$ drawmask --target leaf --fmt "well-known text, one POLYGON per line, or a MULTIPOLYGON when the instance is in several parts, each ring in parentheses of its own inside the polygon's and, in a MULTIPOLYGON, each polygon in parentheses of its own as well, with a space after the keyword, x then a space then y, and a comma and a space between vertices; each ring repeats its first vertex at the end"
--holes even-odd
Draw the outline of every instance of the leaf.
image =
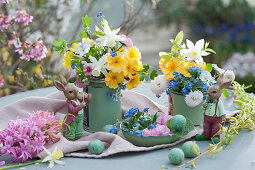
POLYGON ((183 31, 180 31, 177 35, 175 39, 175 41, 178 46, 182 43, 183 39, 183 31))
POLYGON ((74 40, 69 42, 68 44, 71 44, 77 41, 77 39, 74 40))
POLYGON ((224 95, 227 99, 229 96, 228 91, 226 89, 222 89, 223 96, 224 95))
POLYGON ((177 54, 177 52, 179 49, 180 48, 176 45, 173 45, 171 49, 171 53, 173 56, 176 52, 177 54))
POLYGON ((209 48, 206 48, 205 51, 210 52, 215 54, 217 53, 213 50, 209 48))
POLYGON ((149 68, 150 68, 149 64, 145 64, 144 66, 143 64, 143 72, 148 72, 149 68))
POLYGON ((84 38, 88 38, 88 37, 87 33, 83 32, 81 32, 79 36, 81 39, 84 38))
POLYGON ((153 80, 154 80, 154 78, 158 76, 157 71, 155 70, 153 70, 150 75, 150 79, 153 80))
POLYGON ((207 71, 210 72, 211 72, 213 68, 212 64, 209 63, 205 66, 207 66, 207 71))
POLYGON ((165 52, 159 52, 159 56, 162 58, 168 60, 166 59, 171 59, 172 58, 170 54, 165 52))
POLYGON ((157 117, 157 112, 155 115, 154 113, 153 119, 153 123, 155 123, 157 119, 158 115, 157 117))
POLYGON ((88 17, 88 15, 84 15, 86 16, 82 17, 82 22, 87 25, 92 23, 92 18, 88 17))
POLYGON ((74 83, 76 81, 76 77, 73 77, 69 79, 68 82, 70 83, 74 83))

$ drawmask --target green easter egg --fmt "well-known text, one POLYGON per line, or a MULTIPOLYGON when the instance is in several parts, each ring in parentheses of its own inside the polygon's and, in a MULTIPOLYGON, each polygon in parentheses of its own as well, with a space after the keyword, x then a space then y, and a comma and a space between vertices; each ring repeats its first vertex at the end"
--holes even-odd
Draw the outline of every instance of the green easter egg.
POLYGON ((89 144, 88 145, 88 149, 91 154, 97 154, 95 155, 101 154, 104 150, 104 145, 100 140, 94 139, 96 140, 91 140, 89 144))
MULTIPOLYGON (((192 141, 188 141, 183 144, 181 149, 183 150, 185 157, 189 158, 193 158, 197 156, 193 150, 192 147, 194 142, 192 141)), ((195 147, 197 151, 199 151, 199 147, 196 143, 195 146, 195 147)))
POLYGON ((186 118, 184 116, 180 115, 177 115, 173 116, 170 120, 170 125, 173 129, 178 130, 183 130, 186 125, 187 121, 186 123, 186 118))
POLYGON ((104 126, 103 125, 102 132, 105 132, 117 134, 117 130, 115 131, 114 131, 112 127, 115 127, 113 125, 109 124, 104 126), (115 132, 111 132, 112 131, 113 131, 115 132))
POLYGON ((168 157, 171 163, 175 165, 177 165, 181 164, 184 159, 184 154, 182 150, 178 148, 175 148, 171 149, 168 155, 168 157))

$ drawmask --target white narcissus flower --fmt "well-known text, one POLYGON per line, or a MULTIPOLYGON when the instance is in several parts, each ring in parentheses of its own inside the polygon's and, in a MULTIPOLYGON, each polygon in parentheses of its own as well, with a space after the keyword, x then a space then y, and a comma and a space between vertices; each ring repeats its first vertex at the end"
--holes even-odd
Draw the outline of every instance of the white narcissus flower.
POLYGON ((151 88, 152 92, 158 95, 162 94, 166 89, 167 91, 168 85, 168 81, 165 77, 164 75, 161 75, 157 76, 153 81, 152 79, 150 86, 151 84, 151 88))
POLYGON ((58 150, 56 146, 54 150, 52 153, 47 149, 45 147, 41 147, 45 150, 44 151, 49 155, 45 157, 42 161, 43 162, 49 162, 49 166, 47 167, 52 168, 54 165, 54 163, 60 164, 64 164, 66 163, 57 159, 59 159, 63 157, 64 157, 62 150, 58 150))
POLYGON ((234 81, 235 77, 235 75, 233 71, 232 70, 228 70, 224 73, 223 78, 223 83, 230 82, 232 83, 234 81))
POLYGON ((195 107, 197 106, 202 102, 203 98, 203 93, 200 91, 191 91, 190 93, 185 96, 185 100, 186 104, 190 107, 195 107))
POLYGON ((203 65, 203 60, 202 56, 206 56, 210 54, 211 53, 205 52, 207 51, 202 50, 204 46, 204 39, 202 39, 198 41, 197 41, 195 45, 191 41, 187 39, 186 42, 188 49, 184 49, 180 50, 180 54, 185 57, 189 61, 195 61, 201 68, 203 65))
POLYGON ((226 71, 223 69, 219 68, 217 64, 212 64, 212 67, 221 74, 222 74, 226 71))
POLYGON ((96 77, 99 77, 101 75, 101 71, 105 76, 107 73, 107 69, 106 71, 107 66, 105 65, 107 61, 107 55, 103 55, 105 56, 102 56, 98 61, 95 57, 89 56, 89 58, 91 62, 91 64, 93 68, 92 75, 96 77))
POLYGON ((123 36, 117 35, 120 30, 120 28, 117 29, 112 31, 108 24, 109 23, 105 20, 102 21, 104 25, 104 33, 105 35, 101 37, 96 39, 100 44, 102 46, 114 47, 116 45, 116 41, 125 41, 125 38, 121 37, 123 36))
POLYGON ((202 73, 200 75, 200 79, 203 81, 207 81, 211 82, 215 80, 212 76, 210 72, 206 71, 202 71, 202 73))

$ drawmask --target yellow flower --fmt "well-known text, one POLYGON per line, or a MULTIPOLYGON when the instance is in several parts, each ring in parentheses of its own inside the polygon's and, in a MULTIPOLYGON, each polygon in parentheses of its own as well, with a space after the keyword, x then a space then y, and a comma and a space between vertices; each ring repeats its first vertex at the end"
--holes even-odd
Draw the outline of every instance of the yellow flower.
POLYGON ((8 82, 11 84, 15 83, 14 82, 14 77, 15 76, 12 75, 8 76, 8 82))
POLYGON ((71 68, 71 60, 73 56, 73 53, 69 51, 64 54, 65 56, 63 65, 66 67, 69 67, 69 71, 71 68))
POLYGON ((92 47, 97 44, 99 43, 97 43, 93 40, 88 38, 82 38, 82 43, 88 42, 89 44, 90 42, 90 47, 92 47))
POLYGON ((138 74, 134 75, 136 76, 131 77, 127 84, 126 85, 127 89, 130 90, 137 87, 138 85, 142 83, 139 79, 140 75, 138 74))
POLYGON ((78 42, 80 43, 73 43, 73 45, 70 49, 71 52, 75 52, 77 49, 82 43, 78 42))
POLYGON ((117 88, 119 83, 123 83, 125 81, 124 77, 124 73, 123 72, 117 73, 115 73, 111 71, 110 72, 106 74, 105 79, 105 84, 109 87, 115 89, 117 88))
POLYGON ((199 66, 196 62, 192 61, 188 61, 185 63, 188 63, 187 68, 188 70, 189 67, 193 67, 192 66, 201 68, 203 71, 207 70, 207 67, 205 62, 204 62, 202 67, 199 66))
POLYGON ((138 48, 134 46, 129 48, 128 47, 128 52, 126 56, 128 59, 140 60, 142 57, 141 58, 141 53, 140 53, 138 48))
POLYGON ((124 70, 124 72, 125 76, 129 77, 129 78, 135 75, 137 72, 142 70, 143 68, 141 61, 140 61, 129 59, 127 64, 126 65, 126 66, 124 70))
POLYGON ((119 72, 117 73, 121 72, 125 69, 126 65, 126 59, 125 61, 123 53, 118 52, 117 55, 118 56, 113 57, 109 54, 107 57, 107 65, 109 66, 109 70, 113 71, 114 72, 119 72))
POLYGON ((176 71, 186 77, 191 77, 191 76, 188 70, 189 67, 187 67, 189 63, 188 63, 184 61, 184 63, 183 61, 179 67, 178 67, 176 71))
MULTIPOLYGON (((180 60, 176 58, 171 58, 173 59, 166 60, 165 66, 162 68, 162 72, 163 72, 165 76, 169 81, 173 79, 174 77, 173 72, 178 70, 178 66, 179 67, 181 66, 181 62, 180 60)), ((181 68, 179 71, 182 70, 181 68)))
POLYGON ((208 70, 207 69, 207 64, 204 62, 202 67, 200 68, 204 71, 208 70))
POLYGON ((57 146, 52 153, 47 149, 45 147, 41 147, 45 150, 44 151, 49 155, 45 157, 42 161, 43 162, 49 162, 49 166, 47 167, 52 168, 54 165, 54 163, 60 164, 64 164, 66 163, 57 159, 59 159, 63 157, 64 157, 64 155, 62 151, 63 150, 57 149, 57 146))
POLYGON ((165 66, 168 60, 164 60, 166 59, 161 58, 159 62, 159 68, 162 70, 165 66))
POLYGON ((126 50, 122 48, 121 48, 117 51, 120 52, 124 52, 126 50))
POLYGON ((44 87, 46 87, 53 84, 53 81, 49 79, 44 79, 43 84, 44 87))
POLYGON ((37 75, 38 73, 38 75, 42 73, 41 66, 39 64, 35 67, 35 71, 37 75))

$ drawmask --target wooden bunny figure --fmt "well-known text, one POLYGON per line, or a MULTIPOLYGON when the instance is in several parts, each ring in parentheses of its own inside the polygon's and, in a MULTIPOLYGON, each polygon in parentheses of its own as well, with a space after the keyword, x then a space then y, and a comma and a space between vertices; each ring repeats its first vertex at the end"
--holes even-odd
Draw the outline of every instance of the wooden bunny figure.
POLYGON ((197 141, 198 140, 208 140, 212 139, 213 143, 217 143, 220 142, 220 135, 215 135, 220 129, 220 125, 222 122, 222 118, 224 117, 225 113, 224 107, 222 102, 220 98, 222 94, 222 89, 228 87, 233 81, 233 79, 226 79, 224 76, 225 72, 218 77, 216 85, 209 88, 207 92, 208 96, 208 97, 207 101, 202 105, 205 109, 204 117, 203 132, 202 134, 198 134, 195 136, 197 141))
POLYGON ((91 95, 84 92, 79 92, 77 88, 72 84, 67 82, 67 81, 61 74, 60 76, 61 82, 57 81, 53 81, 55 86, 59 91, 63 91, 64 94, 67 99, 66 101, 67 105, 67 110, 69 115, 67 117, 64 124, 68 124, 72 130, 63 135, 70 140, 74 140, 81 137, 83 134, 83 125, 84 113, 83 108, 87 106, 90 100, 91 96, 91 95))

